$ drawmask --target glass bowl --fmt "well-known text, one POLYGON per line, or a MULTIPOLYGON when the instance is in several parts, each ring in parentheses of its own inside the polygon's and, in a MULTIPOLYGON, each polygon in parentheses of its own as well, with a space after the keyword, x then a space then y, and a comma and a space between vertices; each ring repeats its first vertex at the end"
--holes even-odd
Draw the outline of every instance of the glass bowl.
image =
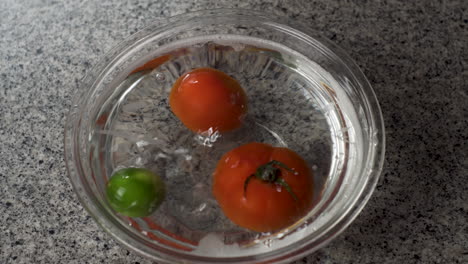
POLYGON ((384 126, 379 106, 371 87, 363 74, 346 54, 309 28, 254 11, 224 9, 195 12, 179 15, 154 24, 133 35, 113 49, 87 73, 75 95, 65 128, 65 156, 69 177, 79 200, 100 226, 126 247, 152 260, 162 263, 280 263, 292 261, 318 249, 342 232, 360 212, 373 192, 382 168, 384 153, 384 126), (236 226, 223 216, 211 194, 211 175, 218 158, 229 149, 251 141, 258 141, 293 149, 309 163, 314 175, 314 206, 309 213, 292 225, 271 233, 255 233, 236 226), (215 131, 205 134, 195 134, 184 128, 170 110, 167 97, 175 80, 185 72, 198 67, 212 67, 223 71, 238 80, 249 98, 249 109, 242 128, 230 133, 221 135, 215 131), (156 171, 168 184, 168 196, 156 213, 145 218, 128 218, 113 211, 105 198, 105 184, 114 171, 123 167, 143 167, 156 171))

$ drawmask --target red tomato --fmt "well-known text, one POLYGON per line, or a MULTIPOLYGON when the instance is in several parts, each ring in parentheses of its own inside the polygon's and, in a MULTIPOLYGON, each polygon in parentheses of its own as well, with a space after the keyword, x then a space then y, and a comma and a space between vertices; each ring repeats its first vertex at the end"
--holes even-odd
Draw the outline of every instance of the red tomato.
POLYGON ((225 215, 239 226, 258 232, 265 232, 274 231, 289 226, 302 217, 312 208, 313 190, 313 179, 311 171, 306 163, 298 154, 287 148, 276 147, 261 143, 250 143, 234 149, 224 155, 218 163, 214 173, 213 186, 213 193, 225 215), (281 180, 288 185, 280 184, 281 180))
POLYGON ((171 90, 169 101, 171 109, 184 125, 194 132, 199 133, 207 131, 211 128, 214 131, 218 131, 222 132, 232 130, 239 127, 242 122, 242 118, 245 114, 247 109, 247 99, 245 93, 237 81, 228 75, 220 71, 210 68, 199 68, 185 74, 178 79, 171 90))

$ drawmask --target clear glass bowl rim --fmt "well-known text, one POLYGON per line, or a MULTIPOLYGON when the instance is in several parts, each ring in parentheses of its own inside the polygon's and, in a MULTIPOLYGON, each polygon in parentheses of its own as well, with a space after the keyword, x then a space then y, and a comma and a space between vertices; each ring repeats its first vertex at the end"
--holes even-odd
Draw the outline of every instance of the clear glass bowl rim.
POLYGON ((68 175, 74 190, 83 206, 99 225, 115 239, 138 254, 153 260, 168 263, 169 258, 172 261, 189 261, 195 263, 250 263, 254 261, 265 261, 279 263, 288 262, 315 251, 324 246, 346 229, 362 210, 374 191, 383 167, 385 148, 385 140, 384 125, 381 110, 375 94, 366 78, 358 67, 348 55, 333 43, 297 21, 292 25, 284 20, 258 11, 237 9, 214 9, 190 12, 178 15, 162 20, 157 20, 138 32, 130 36, 112 49, 88 72, 80 83, 80 88, 73 97, 72 106, 68 115, 65 126, 64 140, 65 158, 68 175), (333 52, 351 72, 359 83, 367 108, 370 120, 377 132, 375 139, 379 144, 370 144, 373 162, 365 167, 374 168, 368 172, 366 185, 349 210, 330 228, 312 243, 307 243, 295 248, 287 246, 276 251, 261 254, 264 258, 251 257, 225 258, 213 258, 197 257, 189 259, 179 257, 168 252, 157 252, 153 249, 135 244, 132 237, 119 231, 116 224, 106 220, 105 216, 83 190, 83 184, 80 180, 81 165, 76 159, 76 146, 74 140, 76 125, 79 121, 80 103, 85 97, 91 93, 89 85, 95 82, 101 72, 104 72, 106 67, 116 61, 118 57, 130 51, 133 45, 155 31, 162 33, 169 28, 172 23, 194 19, 208 20, 214 17, 220 18, 224 16, 237 16, 263 23, 277 23, 299 31, 318 41, 333 52))

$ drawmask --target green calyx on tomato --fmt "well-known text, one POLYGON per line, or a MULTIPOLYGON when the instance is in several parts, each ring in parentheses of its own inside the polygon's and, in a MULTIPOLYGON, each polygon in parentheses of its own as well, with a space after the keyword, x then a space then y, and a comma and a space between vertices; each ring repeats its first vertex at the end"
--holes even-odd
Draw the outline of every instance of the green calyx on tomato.
POLYGON ((213 175, 213 183, 212 188, 213 194, 223 212, 231 221, 240 226, 258 232, 272 232, 286 227, 293 224, 306 214, 313 206, 313 195, 314 185, 312 172, 307 163, 301 156, 290 149, 257 142, 252 142, 233 149, 223 155, 219 161, 213 175))
POLYGON ((245 180, 244 185, 244 197, 246 192, 249 181, 253 178, 255 178, 265 183, 273 183, 285 188, 288 193, 292 196, 295 201, 297 201, 297 197, 294 193, 291 188, 284 179, 280 177, 281 171, 279 167, 281 167, 290 172, 295 172, 283 163, 275 160, 274 160, 262 165, 256 170, 254 174, 252 174, 245 180))
POLYGON ((125 168, 115 172, 107 184, 106 195, 111 207, 116 211, 124 215, 131 217, 142 217, 147 216, 154 212, 159 207, 165 196, 165 184, 159 176, 151 171, 143 168, 125 168))

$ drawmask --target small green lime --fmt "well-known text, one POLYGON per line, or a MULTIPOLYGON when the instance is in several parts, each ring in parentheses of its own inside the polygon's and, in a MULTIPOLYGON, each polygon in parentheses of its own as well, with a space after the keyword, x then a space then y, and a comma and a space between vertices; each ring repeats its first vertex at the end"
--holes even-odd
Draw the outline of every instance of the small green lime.
POLYGON ((165 196, 165 188, 164 183, 160 177, 151 171, 143 168, 125 168, 115 172, 108 183, 106 192, 109 203, 114 210, 124 215, 132 217, 142 217, 147 216, 154 212, 159 207, 165 196))

